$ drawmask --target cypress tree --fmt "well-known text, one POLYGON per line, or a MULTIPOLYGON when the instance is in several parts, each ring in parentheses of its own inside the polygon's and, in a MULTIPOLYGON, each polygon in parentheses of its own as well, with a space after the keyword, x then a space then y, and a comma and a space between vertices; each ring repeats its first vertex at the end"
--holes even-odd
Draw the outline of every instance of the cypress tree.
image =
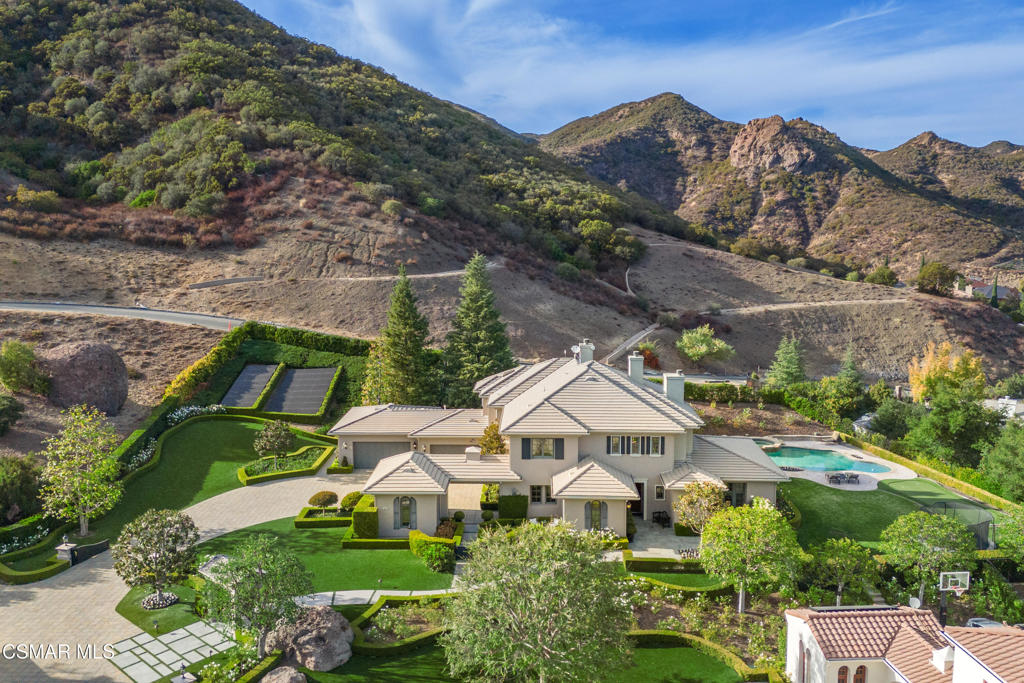
POLYGON ((770 387, 785 388, 789 386, 806 380, 803 363, 803 357, 799 341, 794 337, 784 337, 780 342, 776 351, 774 360, 766 374, 765 381, 770 387))
POLYGON ((448 380, 447 401, 450 405, 460 407, 474 407, 480 405, 479 397, 473 392, 473 385, 482 378, 512 367, 516 364, 511 352, 505 326, 495 305, 495 297, 487 270, 485 256, 476 252, 467 265, 460 289, 461 297, 443 355, 448 380))
POLYGON ((998 285, 998 274, 996 274, 993 283, 992 287, 992 291, 990 299, 990 305, 995 308, 999 308, 998 285))
POLYGON ((390 402, 404 404, 422 404, 435 402, 437 397, 436 382, 430 357, 426 348, 429 332, 427 320, 417 309, 417 300, 403 266, 399 268, 399 276, 391 294, 386 324, 372 348, 363 387, 362 396, 364 404, 374 404, 390 402))
POLYGON ((862 377, 855 360, 853 345, 849 344, 846 348, 840 371, 838 377, 843 380, 857 386, 862 386, 862 377))

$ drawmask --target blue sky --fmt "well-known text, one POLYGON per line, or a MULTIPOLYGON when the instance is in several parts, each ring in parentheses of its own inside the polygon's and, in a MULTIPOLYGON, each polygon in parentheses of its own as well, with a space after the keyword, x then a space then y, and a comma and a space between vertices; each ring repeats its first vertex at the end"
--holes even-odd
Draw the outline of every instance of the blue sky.
POLYGON ((473 108, 520 132, 546 132, 624 101, 641 99, 666 91, 676 92, 718 117, 741 122, 777 113, 787 118, 801 116, 834 131, 850 144, 881 149, 895 146, 925 130, 976 146, 1001 138, 1024 144, 1024 4, 999 1, 841 3, 761 0, 668 1, 400 0, 242 0, 243 4, 292 33, 332 46, 340 53, 380 66, 404 81, 435 95, 473 108))

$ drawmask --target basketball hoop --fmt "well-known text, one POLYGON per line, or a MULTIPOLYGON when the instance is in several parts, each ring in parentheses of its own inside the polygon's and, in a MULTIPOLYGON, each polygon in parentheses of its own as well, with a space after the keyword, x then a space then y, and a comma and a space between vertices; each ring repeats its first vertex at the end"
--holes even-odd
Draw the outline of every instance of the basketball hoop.
POLYGON ((940 592, 950 592, 955 593, 958 598, 968 590, 970 582, 970 572, 942 572, 940 575, 939 588, 940 592))
POLYGON ((959 599, 962 595, 966 592, 967 588, 966 586, 956 586, 951 589, 959 599))

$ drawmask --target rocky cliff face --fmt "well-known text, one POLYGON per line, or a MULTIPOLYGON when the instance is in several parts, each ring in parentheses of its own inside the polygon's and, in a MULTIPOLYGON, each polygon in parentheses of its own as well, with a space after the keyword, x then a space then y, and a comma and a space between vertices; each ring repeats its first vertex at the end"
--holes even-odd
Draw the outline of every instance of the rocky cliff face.
POLYGON ((780 169, 790 172, 810 173, 819 170, 819 159, 816 152, 800 134, 798 130, 788 125, 780 116, 776 115, 768 118, 752 120, 737 133, 729 151, 729 163, 738 169, 770 170, 780 169))

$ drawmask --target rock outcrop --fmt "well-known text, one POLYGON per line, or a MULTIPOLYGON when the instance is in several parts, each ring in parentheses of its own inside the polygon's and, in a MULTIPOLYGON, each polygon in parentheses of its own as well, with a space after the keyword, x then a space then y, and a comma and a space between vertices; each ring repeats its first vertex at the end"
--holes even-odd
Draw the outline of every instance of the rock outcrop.
POLYGON ((117 352, 108 344, 93 342, 73 342, 39 352, 39 362, 42 370, 50 376, 50 401, 56 405, 65 408, 80 404, 88 404, 109 415, 117 414, 127 398, 128 392, 127 368, 117 352))
POLYGON ((780 116, 776 115, 765 119, 754 119, 741 129, 734 140, 729 153, 729 161, 734 167, 742 169, 753 168, 764 170, 780 168, 788 172, 811 172, 816 164, 817 154, 807 143, 800 134, 788 125, 780 116))
POLYGON ((316 671, 329 671, 347 662, 352 654, 351 644, 354 635, 345 616, 326 606, 318 606, 304 610, 297 622, 280 626, 268 635, 266 643, 266 650, 281 650, 283 654, 282 662, 289 665, 300 666, 316 671))
POLYGON ((261 679, 261 683, 307 683, 307 679, 305 675, 293 667, 289 666, 275 668, 261 679))

